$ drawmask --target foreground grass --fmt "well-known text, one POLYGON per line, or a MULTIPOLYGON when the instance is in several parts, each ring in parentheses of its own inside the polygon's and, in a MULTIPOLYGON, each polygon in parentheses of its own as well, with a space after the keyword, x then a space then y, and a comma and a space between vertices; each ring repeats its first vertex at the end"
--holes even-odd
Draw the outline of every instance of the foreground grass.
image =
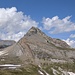
POLYGON ((53 64, 46 65, 42 65, 43 69, 48 73, 51 75, 54 75, 53 72, 52 68, 59 72, 59 73, 61 73, 56 75, 61 75, 62 74, 60 70, 59 69, 60 67, 63 71, 70 72, 74 72, 75 74, 75 63, 62 63, 64 64, 56 63, 51 63, 53 64))
MULTIPOLYGON (((38 69, 39 70, 43 71, 38 67, 39 66, 29 65, 26 67, 27 66, 15 69, 3 69, 5 68, 1 69, 0 70, 0 75, 41 75, 38 73, 38 69)), ((53 75, 54 75, 53 72, 52 68, 59 72, 61 74, 56 74, 58 75, 62 75, 62 73, 59 69, 59 67, 64 71, 70 72, 74 72, 75 74, 75 63, 62 63, 64 64, 56 63, 52 63, 50 64, 46 65, 48 64, 44 64, 41 66, 43 70, 45 70, 48 74, 53 75)))
POLYGON ((23 68, 13 69, 0 69, 0 75, 39 75, 38 71, 38 67, 34 66, 30 66, 30 67, 23 68))

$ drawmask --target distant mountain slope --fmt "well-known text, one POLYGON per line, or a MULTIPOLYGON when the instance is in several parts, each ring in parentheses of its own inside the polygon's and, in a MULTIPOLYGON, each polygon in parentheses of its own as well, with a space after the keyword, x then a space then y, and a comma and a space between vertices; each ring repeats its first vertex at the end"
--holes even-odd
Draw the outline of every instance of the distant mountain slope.
POLYGON ((0 49, 2 49, 12 45, 17 42, 14 41, 12 40, 0 40, 0 49))

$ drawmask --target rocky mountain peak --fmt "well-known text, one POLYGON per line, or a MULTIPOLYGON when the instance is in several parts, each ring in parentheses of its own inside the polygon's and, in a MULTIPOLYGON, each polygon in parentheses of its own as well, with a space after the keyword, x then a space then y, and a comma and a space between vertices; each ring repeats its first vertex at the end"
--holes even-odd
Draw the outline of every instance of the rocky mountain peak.
MULTIPOLYGON (((6 75, 5 73, 7 73, 7 75, 12 74, 16 75, 16 74, 21 75, 21 74, 26 75, 37 75, 35 74, 40 75, 38 74, 43 75, 60 75, 58 74, 63 75, 72 75, 74 74, 69 74, 71 71, 71 73, 73 72, 75 73, 74 69, 75 67, 75 49, 70 48, 70 46, 63 41, 59 39, 52 38, 48 36, 39 29, 35 27, 32 27, 23 38, 22 38, 17 42, 13 44, 13 45, 3 49, 3 50, 0 51, 0 74, 2 75, 6 75), (20 65, 20 67, 17 67, 17 65, 20 65), (8 69, 12 69, 12 73, 11 71, 11 70, 8 69), (4 73, 3 71, 4 69, 5 71, 4 73), (17 73, 15 74, 13 73, 17 73), (14 68, 15 67, 17 68, 14 68), (1 69, 2 67, 2 70, 1 69), (23 72, 25 73, 22 73, 23 72)), ((5 41, 4 40, 3 46, 4 44, 6 45, 10 43, 11 42, 5 41)), ((1 43, 2 45, 2 42, 1 43)))
POLYGON ((39 30, 35 27, 33 27, 27 32, 33 34, 37 33, 37 30, 39 30))
POLYGON ((27 33, 26 35, 32 35, 37 34, 44 35, 44 34, 41 30, 36 27, 31 27, 31 28, 27 33))
POLYGON ((35 43, 36 42, 49 43, 51 43, 57 47, 65 48, 63 47, 68 48, 70 48, 70 46, 65 42, 59 39, 55 39, 48 36, 38 28, 36 27, 31 27, 24 37, 23 38, 23 43, 26 38, 27 41, 27 38, 30 42, 32 40, 33 43, 35 39, 35 43), (37 39, 37 40, 36 41, 36 39, 37 39), (46 42, 46 41, 47 41, 48 42, 46 42))

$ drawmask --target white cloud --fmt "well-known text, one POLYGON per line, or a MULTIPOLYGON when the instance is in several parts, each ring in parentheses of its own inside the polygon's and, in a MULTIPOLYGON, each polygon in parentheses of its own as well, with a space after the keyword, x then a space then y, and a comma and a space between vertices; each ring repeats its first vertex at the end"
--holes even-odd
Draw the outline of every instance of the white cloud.
POLYGON ((71 38, 75 38, 75 34, 71 34, 70 37, 71 38))
POLYGON ((69 38, 65 40, 62 41, 64 41, 69 45, 74 48, 75 48, 75 40, 70 40, 69 38))
POLYGON ((29 28, 33 26, 37 27, 38 25, 38 23, 30 18, 30 16, 24 15, 23 12, 19 11, 19 13, 16 8, 17 7, 14 7, 10 8, 6 8, 6 9, 4 8, 0 8, 0 39, 4 39, 8 40, 6 39, 12 40, 16 40, 17 41, 26 33, 29 28))
POLYGON ((54 18, 43 18, 42 24, 43 22, 43 28, 49 31, 49 32, 54 34, 55 33, 59 33, 66 32, 75 31, 75 23, 71 22, 70 20, 71 16, 68 16, 62 19, 58 19, 60 18, 57 16, 52 17, 54 18))

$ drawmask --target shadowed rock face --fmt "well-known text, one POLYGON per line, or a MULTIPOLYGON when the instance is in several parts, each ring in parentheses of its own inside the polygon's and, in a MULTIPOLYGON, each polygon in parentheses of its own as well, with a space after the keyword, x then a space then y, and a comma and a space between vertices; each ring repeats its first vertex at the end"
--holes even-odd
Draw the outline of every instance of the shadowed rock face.
POLYGON ((10 58, 10 63, 16 63, 31 64, 29 63, 34 64, 38 64, 36 65, 43 63, 59 62, 62 63, 66 62, 70 62, 72 63, 75 58, 75 49, 70 48, 70 46, 68 44, 61 40, 57 39, 56 39, 49 37, 39 29, 34 27, 32 27, 23 38, 21 38, 18 42, 11 46, 5 49, 4 50, 4 51, 0 53, 1 60, 3 56, 5 59, 5 62, 4 63, 9 61, 6 61, 7 60, 10 58), (16 61, 17 60, 16 62, 12 61, 11 62, 11 57, 13 61, 13 57, 16 61))

